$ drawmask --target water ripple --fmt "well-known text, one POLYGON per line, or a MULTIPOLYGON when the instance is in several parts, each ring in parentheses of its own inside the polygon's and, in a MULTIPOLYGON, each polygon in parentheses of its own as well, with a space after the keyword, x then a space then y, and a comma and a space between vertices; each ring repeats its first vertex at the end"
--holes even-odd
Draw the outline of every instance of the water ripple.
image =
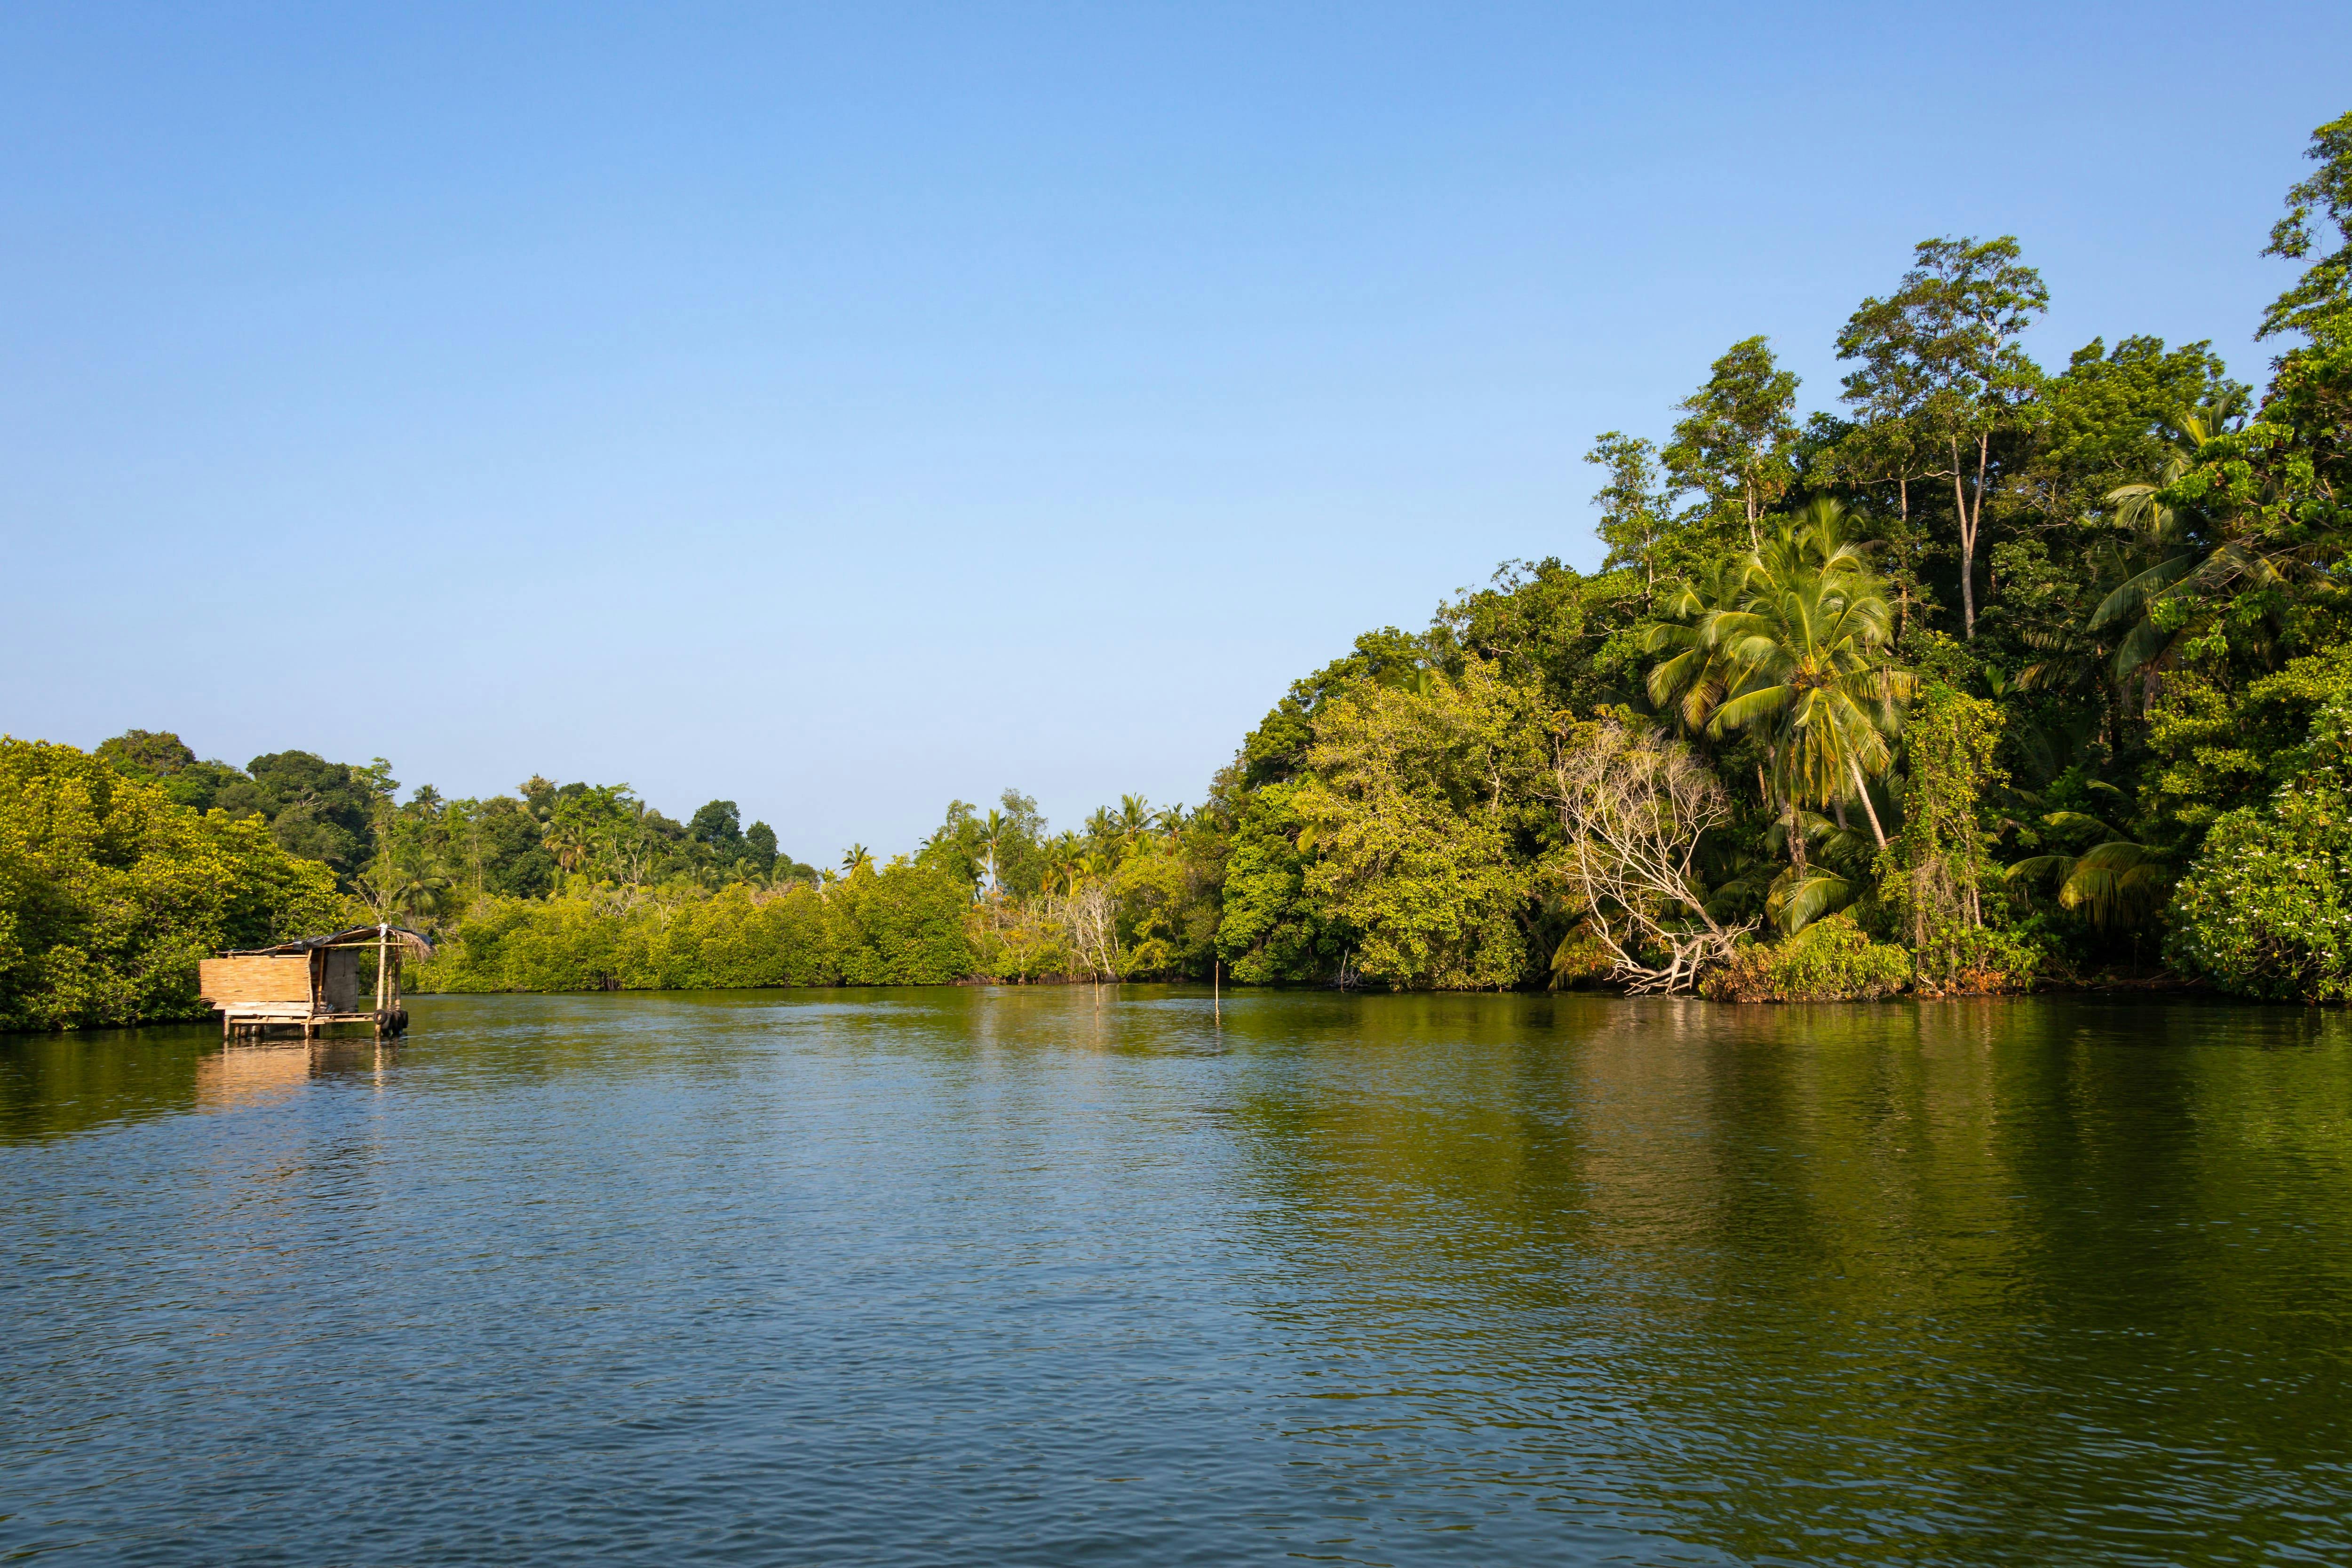
POLYGON ((421 999, 408 1042, 223 1049, 203 1030, 0 1043, 1 1552, 60 1563, 2281 1563, 2352 1561, 2352 1439, 2341 1396, 2352 1322, 2352 1053, 2342 1020, 2297 1011, 2066 1000, 1774 1009, 1522 997, 1205 996, 1136 988, 421 999))

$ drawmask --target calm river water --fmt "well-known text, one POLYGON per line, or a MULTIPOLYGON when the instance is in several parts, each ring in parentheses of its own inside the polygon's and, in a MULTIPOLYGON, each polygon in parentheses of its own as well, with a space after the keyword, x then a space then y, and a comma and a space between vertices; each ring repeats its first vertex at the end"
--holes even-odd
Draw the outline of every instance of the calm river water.
POLYGON ((1234 997, 1065 988, 419 999, 409 1040, 228 1049, 205 1028, 0 1044, 0 1553, 88 1563, 2352 1563, 2352 1019, 2288 1010, 2071 999, 1801 1009, 1545 998, 1234 997))

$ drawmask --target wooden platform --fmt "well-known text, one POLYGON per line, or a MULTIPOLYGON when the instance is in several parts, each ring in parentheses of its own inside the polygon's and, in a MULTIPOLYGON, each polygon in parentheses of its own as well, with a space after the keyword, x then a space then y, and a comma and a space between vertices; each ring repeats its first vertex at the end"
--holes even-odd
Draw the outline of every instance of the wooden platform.
POLYGON ((358 1024, 371 1026, 378 1039, 404 1032, 408 1019, 404 1008, 378 1012, 313 1012, 301 1004, 238 1006, 223 1013, 225 1040, 243 1035, 261 1035, 272 1028, 299 1029, 307 1039, 320 1035, 330 1024, 358 1024))

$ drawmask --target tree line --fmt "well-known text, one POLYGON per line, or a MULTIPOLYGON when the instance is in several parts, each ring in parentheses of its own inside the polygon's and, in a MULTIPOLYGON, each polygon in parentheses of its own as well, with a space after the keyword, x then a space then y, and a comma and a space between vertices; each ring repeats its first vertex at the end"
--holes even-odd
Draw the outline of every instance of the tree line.
MULTIPOLYGON (((959 800, 918 847, 882 864, 862 845, 822 867, 797 861, 724 800, 674 821, 620 786, 529 780, 510 797, 399 800, 388 768, 281 751, 238 768, 200 760, 174 737, 131 731, 85 759, 137 795, 149 820, 178 810, 240 854, 321 868, 346 910, 424 926, 445 939, 423 982, 460 989, 1114 977, 1454 988, 1598 984, 1745 998, 2001 990, 2103 975, 2195 978, 2242 995, 2335 1000, 2352 995, 2352 910, 2345 900, 2352 672, 2346 497, 2352 429, 2352 114, 2321 126, 2264 250, 2295 271, 2260 329, 2279 347, 2259 396, 2204 343, 2095 340, 2050 370, 2024 350, 2050 295, 2015 238, 1931 237, 1838 331, 1835 405, 1800 416, 1801 384, 1761 336, 1730 345, 1656 441, 1612 430, 1591 443, 1604 563, 1587 574, 1550 558, 1509 563, 1413 632, 1383 627, 1289 688, 1190 810, 1129 797, 1059 832, 1015 789, 984 810, 959 800)), ((72 935, 72 855, 21 742, 0 809, 0 1019, 121 1019, 128 1004, 39 1004, 72 935)), ((270 870, 292 894, 271 921, 310 915, 316 878, 270 870)))

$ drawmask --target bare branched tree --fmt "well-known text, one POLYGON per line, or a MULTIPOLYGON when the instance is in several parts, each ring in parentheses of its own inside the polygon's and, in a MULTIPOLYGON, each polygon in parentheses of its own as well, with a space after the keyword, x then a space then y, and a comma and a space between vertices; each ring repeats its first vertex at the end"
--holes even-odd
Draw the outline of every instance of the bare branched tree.
POLYGON ((1059 903, 1058 916, 1066 932, 1070 950, 1096 978, 1115 977, 1119 974, 1120 953, 1117 927, 1117 900, 1099 880, 1087 879, 1059 903))
POLYGON ((1611 720, 1573 726, 1555 737, 1552 774, 1565 841, 1561 861, 1570 903, 1583 915, 1585 928, 1612 956, 1611 975, 1636 993, 1689 991, 1706 969, 1727 960, 1738 939, 1754 928, 1752 923, 1728 927, 1708 914, 1694 862, 1703 834, 1731 821, 1729 802, 1720 784, 1685 745, 1611 720))

